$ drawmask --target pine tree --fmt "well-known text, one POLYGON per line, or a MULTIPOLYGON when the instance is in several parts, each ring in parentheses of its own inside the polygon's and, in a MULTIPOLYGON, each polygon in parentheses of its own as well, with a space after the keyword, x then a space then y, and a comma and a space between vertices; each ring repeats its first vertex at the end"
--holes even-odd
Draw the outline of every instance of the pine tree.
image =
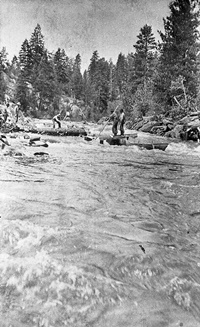
POLYGON ((57 84, 56 75, 53 62, 51 55, 47 53, 47 51, 46 50, 40 62, 40 64, 38 70, 38 75, 35 81, 34 86, 35 104, 39 110, 39 111, 44 113, 48 111, 48 109, 54 101, 54 100, 57 95, 58 90, 57 88, 57 84))
POLYGON ((6 86, 5 75, 8 69, 9 63, 7 58, 7 54, 6 49, 4 46, 0 52, 0 101, 3 102, 4 100, 6 90, 6 86))
POLYGON ((97 77, 98 76, 96 76, 98 72, 97 73, 98 67, 99 55, 97 50, 96 49, 93 53, 92 58, 90 60, 90 64, 88 70, 91 83, 96 83, 97 77))
POLYGON ((83 74, 83 98, 86 106, 88 106, 90 102, 91 96, 91 90, 90 83, 89 74, 87 70, 85 70, 83 74))
POLYGON ((29 42, 32 55, 34 65, 39 65, 40 61, 43 56, 45 51, 44 42, 44 37, 41 31, 41 28, 39 24, 36 26, 33 33, 32 34, 29 42))
POLYGON ((31 106, 32 102, 31 100, 32 98, 30 92, 29 85, 27 81, 24 77, 22 73, 20 71, 20 73, 17 80, 16 91, 16 98, 19 102, 20 101, 21 106, 20 108, 23 112, 27 112, 27 111, 31 106))
POLYGON ((155 41, 155 38, 152 32, 152 27, 146 24, 145 26, 141 28, 139 35, 137 37, 138 39, 134 47, 136 49, 135 56, 135 79, 136 85, 140 84, 145 85, 145 83, 147 83, 149 78, 151 79, 153 74, 154 68, 154 62, 155 52, 157 45, 155 41))
POLYGON ((90 64, 88 68, 87 81, 87 88, 89 88, 90 92, 87 93, 88 101, 90 105, 91 110, 90 111, 90 118, 95 119, 96 119, 97 113, 96 115, 96 110, 99 103, 99 95, 97 83, 98 83, 98 67, 99 55, 97 50, 95 50, 92 55, 91 59, 90 60, 90 64))
POLYGON ((115 100, 116 99, 118 95, 117 84, 116 72, 116 68, 111 59, 109 61, 109 85, 108 83, 109 91, 109 101, 111 101, 111 102, 115 100))
POLYGON ((92 115, 95 119, 99 119, 102 113, 106 111, 107 109, 109 97, 109 88, 110 70, 108 62, 103 58, 99 58, 98 52, 94 51, 91 59, 88 71, 90 90, 90 102, 92 103, 93 111, 92 115))
POLYGON ((132 52, 128 54, 127 59, 127 64, 128 68, 127 66, 128 73, 127 80, 128 84, 132 87, 133 83, 134 83, 136 78, 135 73, 135 57, 133 53, 132 52))
POLYGON ((136 113, 133 113, 134 101, 135 101, 134 96, 137 88, 135 72, 135 57, 133 53, 132 52, 128 54, 126 59, 127 61, 127 82, 124 86, 123 88, 123 92, 122 96, 123 106, 126 112, 126 116, 131 118, 134 116, 136 116, 136 113))
POLYGON ((39 73, 39 68, 40 62, 41 62, 46 50, 44 44, 44 37, 41 31, 41 28, 39 24, 38 23, 32 34, 29 42, 30 50, 32 62, 32 71, 30 76, 31 82, 33 85, 35 81, 36 80, 39 73))
POLYGON ((20 101, 22 110, 27 111, 30 107, 34 108, 33 111, 34 113, 36 103, 35 96, 36 93, 35 88, 35 84, 39 74, 40 64, 45 53, 44 42, 44 38, 41 32, 41 28, 38 23, 28 42, 27 38, 22 44, 19 55, 19 60, 20 70, 19 77, 17 81, 17 88, 16 95, 18 100, 20 101))
POLYGON ((197 61, 197 54, 199 50, 199 34, 197 29, 199 25, 199 12, 198 1, 190 0, 175 0, 170 3, 169 8, 171 13, 164 21, 164 33, 160 32, 162 43, 160 44, 161 52, 159 74, 157 80, 157 91, 159 96, 168 106, 173 104, 174 90, 170 85, 180 79, 184 80, 184 87, 188 96, 192 98, 195 98, 197 94, 197 83, 198 85, 197 76, 198 72, 197 61))
POLYGON ((134 47, 136 52, 128 55, 127 59, 128 73, 127 82, 123 96, 123 101, 129 115, 131 116, 144 115, 152 109, 153 103, 153 82, 156 69, 156 62, 157 54, 156 50, 157 46, 152 30, 152 27, 146 24, 140 29, 140 33, 137 37, 138 39, 134 47))
POLYGON ((67 63, 68 59, 65 53, 65 50, 60 48, 59 47, 54 56, 54 60, 55 70, 57 75, 57 79, 60 84, 64 85, 69 83, 69 77, 67 73, 67 63))
POLYGON ((97 79, 96 86, 96 96, 95 103, 99 113, 102 114, 100 113, 106 112, 108 106, 109 94, 109 86, 110 74, 110 70, 108 62, 104 59, 106 58, 100 58, 98 62, 96 75, 97 79))
POLYGON ((73 62, 71 59, 70 60, 66 54, 64 49, 61 49, 59 47, 54 56, 54 62, 57 79, 59 86, 60 94, 62 94, 62 93, 66 95, 71 96, 71 89, 70 82, 73 70, 73 62))
POLYGON ((123 89, 123 87, 126 85, 127 81, 128 72, 127 68, 127 61, 125 56, 121 53, 120 53, 117 60, 116 67, 116 82, 118 87, 119 93, 121 96, 123 89))
POLYGON ((81 71, 81 58, 79 54, 78 54, 75 59, 73 67, 73 70, 71 78, 71 83, 70 81, 71 88, 73 95, 76 99, 80 99, 82 98, 83 88, 83 81, 81 71))
POLYGON ((0 65, 2 70, 6 73, 8 70, 10 64, 8 59, 7 58, 8 54, 5 47, 4 46, 0 52, 0 65))
POLYGON ((21 108, 25 113, 28 109, 32 104, 31 96, 30 91, 29 84, 32 88, 32 76, 33 62, 33 58, 31 50, 29 43, 27 39, 25 39, 21 46, 21 48, 19 54, 19 70, 16 89, 16 97, 19 102, 20 100, 21 106, 21 108))
POLYGON ((24 78, 25 78, 30 81, 31 81, 32 70, 33 66, 33 57, 31 49, 29 43, 27 39, 25 39, 25 40, 22 44, 19 54, 19 65, 24 78))
POLYGON ((4 79, 3 69, 2 68, 0 64, 0 102, 4 102, 5 93, 6 89, 6 83, 4 79))
POLYGON ((12 73, 16 76, 18 76, 20 69, 20 65, 19 60, 15 54, 11 62, 10 69, 11 73, 12 73))

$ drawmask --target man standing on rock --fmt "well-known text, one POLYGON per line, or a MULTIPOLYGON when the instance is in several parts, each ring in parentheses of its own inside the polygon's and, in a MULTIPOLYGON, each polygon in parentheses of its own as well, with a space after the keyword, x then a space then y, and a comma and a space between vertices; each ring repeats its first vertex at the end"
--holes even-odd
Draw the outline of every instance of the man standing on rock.
POLYGON ((116 110, 117 109, 113 110, 115 109, 111 109, 111 114, 109 118, 109 120, 113 121, 112 130, 112 131, 115 137, 117 135, 118 131, 118 129, 119 115, 116 110))
POLYGON ((124 129, 125 119, 125 114, 123 109, 120 109, 119 121, 120 123, 120 129, 121 135, 124 135, 125 131, 124 129))

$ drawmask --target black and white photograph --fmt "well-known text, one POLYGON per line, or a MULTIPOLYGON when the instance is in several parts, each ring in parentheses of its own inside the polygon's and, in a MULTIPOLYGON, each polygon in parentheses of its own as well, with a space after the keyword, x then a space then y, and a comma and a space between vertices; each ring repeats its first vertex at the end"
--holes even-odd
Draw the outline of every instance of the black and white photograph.
POLYGON ((0 0, 0 327, 200 327, 200 0, 0 0))

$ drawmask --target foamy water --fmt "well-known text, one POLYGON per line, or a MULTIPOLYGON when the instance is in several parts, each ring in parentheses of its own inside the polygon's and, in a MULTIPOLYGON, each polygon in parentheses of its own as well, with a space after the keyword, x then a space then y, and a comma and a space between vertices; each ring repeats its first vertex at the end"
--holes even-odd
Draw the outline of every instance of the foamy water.
MULTIPOLYGON (((72 326, 117 327, 126 326, 149 327, 178 326, 191 327, 200 326, 200 231, 200 206, 199 202, 200 180, 200 149, 194 144, 170 143, 165 152, 157 150, 146 151, 134 147, 100 145, 98 139, 87 143, 84 138, 62 137, 43 137, 50 145, 44 150, 47 155, 35 157, 33 152, 41 150, 31 148, 17 140, 9 140, 14 150, 18 141, 18 151, 24 155, 1 155, 0 197, 1 211, 0 225, 1 243, 0 261, 1 281, 0 289, 1 303, 1 312, 0 327, 28 327, 36 326, 53 327, 72 326)), ((148 137, 140 133, 141 138, 148 137)))

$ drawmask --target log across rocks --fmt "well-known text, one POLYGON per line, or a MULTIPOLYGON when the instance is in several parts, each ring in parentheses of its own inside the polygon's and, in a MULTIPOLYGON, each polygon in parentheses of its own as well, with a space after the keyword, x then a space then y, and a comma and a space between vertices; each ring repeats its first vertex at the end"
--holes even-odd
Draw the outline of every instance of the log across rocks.
POLYGON ((59 128, 57 129, 53 128, 45 127, 43 128, 27 128, 23 130, 22 128, 19 130, 23 131, 33 133, 43 134, 55 136, 86 136, 87 134, 87 133, 84 128, 77 128, 73 127, 69 128, 59 128))

